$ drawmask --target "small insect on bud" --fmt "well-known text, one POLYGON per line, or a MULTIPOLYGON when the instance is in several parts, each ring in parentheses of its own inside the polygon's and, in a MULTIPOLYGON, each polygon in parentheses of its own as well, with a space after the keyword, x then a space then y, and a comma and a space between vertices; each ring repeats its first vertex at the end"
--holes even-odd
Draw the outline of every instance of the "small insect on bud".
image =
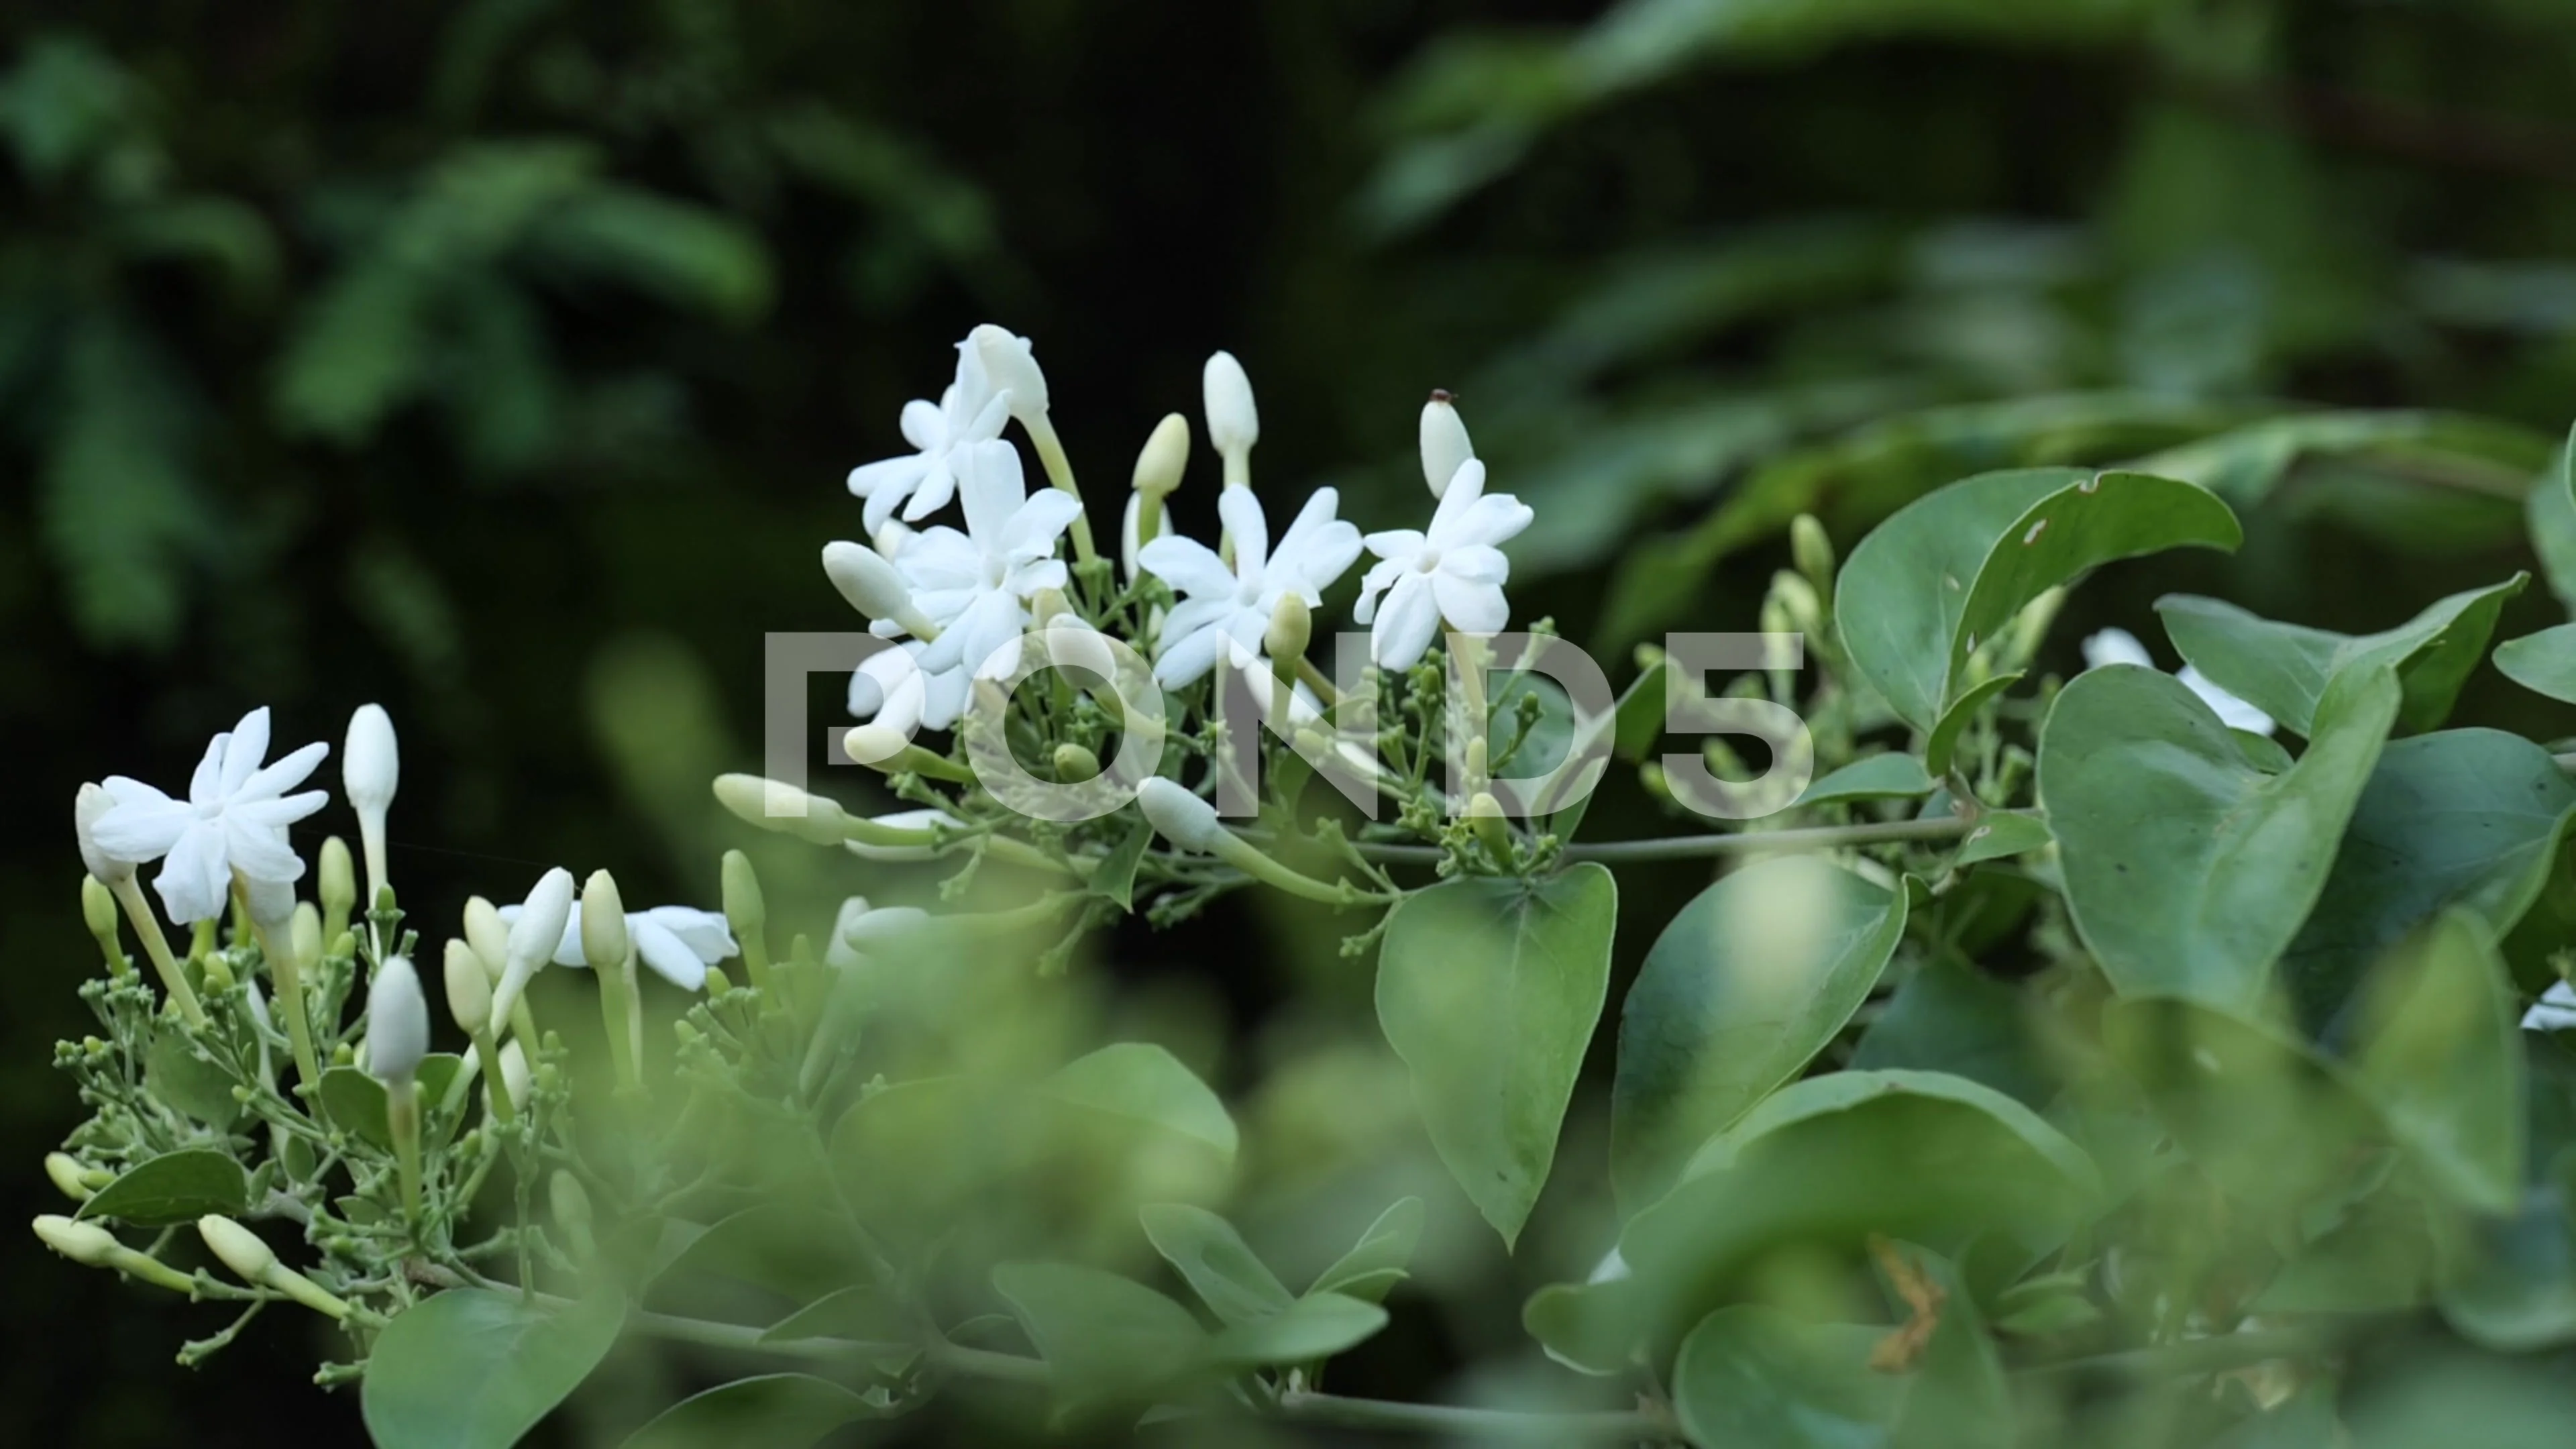
POLYGON ((1138 791, 1138 804, 1153 828, 1184 850, 1213 851, 1228 835, 1214 806, 1175 781, 1155 776, 1144 781, 1138 791))
POLYGON ((368 1000, 367 1062, 369 1074, 384 1082, 409 1082, 414 1076, 429 1047, 429 1025, 426 1004, 415 969, 407 958, 393 955, 377 965, 368 1000))
POLYGON ((479 1037, 490 1024, 491 980, 478 954, 463 940, 451 939, 446 943, 443 962, 443 979, 449 1012, 459 1028, 470 1036, 479 1037))
POLYGON ((604 972, 619 969, 625 964, 631 946, 620 892, 609 871, 596 871, 586 882, 582 893, 580 934, 584 957, 593 969, 604 972))
POLYGON ((1453 394, 1435 388, 1421 413, 1419 427, 1420 454, 1426 484, 1435 499, 1442 497, 1460 466, 1476 457, 1468 432, 1454 404, 1453 394))
POLYGON ((1209 356, 1203 371, 1203 398, 1207 427, 1212 442, 1228 464, 1228 483, 1235 483, 1241 460, 1256 444, 1260 428, 1252 387, 1240 362, 1229 352, 1221 350, 1209 356))
POLYGON ((111 1232, 93 1223, 81 1222, 64 1216, 47 1214, 36 1217, 32 1225, 37 1236, 49 1247, 72 1262, 89 1267, 107 1266, 121 1245, 111 1232))

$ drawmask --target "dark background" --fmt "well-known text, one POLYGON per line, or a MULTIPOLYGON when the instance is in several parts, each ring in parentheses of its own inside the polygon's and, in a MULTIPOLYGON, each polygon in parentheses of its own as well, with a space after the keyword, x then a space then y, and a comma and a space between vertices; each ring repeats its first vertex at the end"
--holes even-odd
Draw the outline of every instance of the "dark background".
MULTIPOLYGON (((115 771, 179 785, 207 736, 258 702, 276 708, 280 745, 339 737, 353 705, 385 702, 404 734, 396 861, 406 904, 442 936, 469 891, 514 899, 545 864, 615 867, 630 899, 714 901, 716 851, 743 841, 704 792, 716 769, 756 768, 761 635, 849 625, 813 562, 821 542, 858 529, 842 473, 898 449, 896 410, 945 382, 949 345, 983 319, 1032 336, 1104 535, 1137 446, 1163 411, 1197 412, 1199 362, 1220 345, 1243 357, 1260 392, 1264 494, 1335 481, 1364 527, 1418 515, 1413 414, 1429 386, 1455 387, 1497 481, 1541 508, 1514 581, 1518 617, 1552 615, 1608 662, 1668 616, 1605 613, 1605 601, 1710 504, 1784 468, 1901 492, 2009 461, 2115 461, 2296 401, 2470 411, 2518 425, 2460 480, 2327 458, 2202 585, 2306 623, 2381 628, 2439 592, 2524 566, 2506 500, 2576 402, 2576 8, 2549 0, 2243 0, 2239 3, 1857 0, 1469 4, 1408 0, 924 3, 17 4, 0 20, 0 672, 0 809, 0 1158, 15 1219, 54 1209, 37 1164, 78 1110, 49 1049, 86 1028, 72 987, 97 961, 79 928, 67 804, 79 781, 115 771)), ((8 1237, 0 1411, 24 1442, 108 1445, 354 1437, 354 1397, 314 1391, 305 1329, 280 1313, 193 1375, 169 1355, 221 1319, 74 1268, 8 1237)), ((1249 917, 1224 913, 1164 942, 1130 930, 1109 951, 1133 978, 1182 977, 1227 1082, 1303 967, 1242 945, 1249 917)), ((1694 563, 1664 614, 1747 629, 1778 544, 1694 563)), ((1413 1321, 1384 1389, 1410 1393, 1500 1332, 1413 1321)), ((779 856, 784 899, 814 911, 851 885, 779 856)), ((2144 595, 2110 582, 2086 607, 2154 639, 2144 595)), ((2484 677, 2462 711, 2554 729, 2484 677)), ((1204 439, 1182 520, 1213 511, 1204 439)), ((2554 617, 2535 593, 2505 631, 2554 617)))

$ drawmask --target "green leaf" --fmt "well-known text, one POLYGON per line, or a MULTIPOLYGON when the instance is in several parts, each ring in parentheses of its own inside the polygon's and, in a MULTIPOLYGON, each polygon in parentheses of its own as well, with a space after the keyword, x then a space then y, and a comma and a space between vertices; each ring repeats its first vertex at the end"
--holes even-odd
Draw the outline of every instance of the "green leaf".
POLYGON ((2399 940, 2454 906, 2469 909, 2500 937, 2528 913, 2549 879, 2558 848, 2576 817, 2576 788, 2547 751, 2521 737, 2482 728, 2438 732, 2388 744, 2359 800, 2314 911, 2282 959, 2281 973, 2304 1028, 2319 1037, 2338 1037, 2361 977, 2399 940))
POLYGON ((760 1343, 767 1344, 826 1338, 882 1348, 891 1356, 908 1355, 916 1349, 904 1306, 895 1295, 875 1285, 860 1285, 839 1289, 809 1303, 762 1333, 760 1343))
POLYGON ((623 1320, 623 1304, 615 1297, 599 1297, 560 1307, 533 1304, 517 1293, 464 1288, 440 1293, 397 1315, 375 1341, 360 1401, 366 1429, 379 1449, 506 1449, 538 1424, 584 1380, 615 1343, 623 1320))
POLYGON ((1809 1324, 1773 1308, 1747 1305, 1721 1309, 1709 1315, 1683 1340, 1673 1373, 1673 1402, 1685 1434, 1701 1446, 1760 1445, 1768 1449, 1875 1449, 1885 1446, 1905 1393, 1902 1379, 1872 1370, 1870 1356, 1891 1330, 1863 1324, 1809 1324))
POLYGON ((146 1087, 155 1098, 210 1126, 227 1127, 246 1109, 233 1095, 235 1078, 176 1030, 164 1029, 156 1034, 146 1055, 146 1087))
POLYGON ((1793 803, 1793 807, 1878 799, 1922 797, 1938 787, 1918 756, 1900 753, 1887 753, 1872 756, 1836 770, 1811 784, 1793 803))
POLYGON ((2453 909, 2377 967, 2366 989, 2355 1066, 2403 1142, 2412 1150, 2433 1183, 2466 1207, 2497 1214, 2512 1212, 2521 1201, 2526 1151, 2524 1107, 2526 1079, 2517 1000, 2490 926, 2467 910, 2453 909))
POLYGON ((2372 635, 2353 636, 2267 620, 2223 601, 2178 595, 2161 598, 2155 605, 2177 650, 2213 682, 2257 707, 2297 734, 2312 737, 2314 716, 2333 677, 2357 666, 2381 663, 2397 671, 2404 693, 2396 727, 2408 734, 2438 728, 2469 675, 2482 659, 2502 606, 2525 588, 2529 575, 2518 573, 2500 584, 2454 594, 2426 608, 2405 624, 2372 635))
POLYGON ((1613 1103, 1612 1168, 1621 1201, 1631 1212, 1661 1194, 1697 1146, 1796 1074, 1842 1030, 1876 983, 1905 928, 1908 900, 1815 856, 1791 855, 1756 861, 1708 887, 1675 917, 1651 949, 1622 1009, 1613 1103))
POLYGON ((1388 1321, 1387 1311, 1378 1305, 1331 1291, 1295 1299, 1279 1312, 1234 1324, 1216 1334, 1207 1347, 1210 1362, 1236 1367, 1314 1363, 1346 1351, 1380 1331, 1388 1321))
POLYGON ((1404 1277, 1424 1225, 1424 1204, 1418 1197, 1407 1197, 1393 1204, 1375 1220, 1351 1249, 1320 1274, 1307 1290, 1309 1294, 1333 1292, 1371 1302, 1382 1301, 1392 1286, 1404 1277))
POLYGON ((1943 956, 1907 977, 1858 1043, 1850 1064, 1857 1070, 1907 1069, 1943 1072, 1980 1083, 2035 1108, 2043 1107, 2057 1088, 2030 1018, 2031 1004, 2024 991, 1957 957, 1943 956))
POLYGON ((160 1227, 192 1224, 207 1214, 239 1215, 248 1207, 249 1182, 240 1164, 230 1154, 211 1148, 191 1148, 163 1154, 126 1171, 82 1204, 75 1215, 82 1220, 108 1219, 139 1227, 160 1227))
POLYGON ((2554 463, 2525 496, 2527 531, 2551 590, 2570 613, 2576 615, 2576 430, 2572 430, 2568 442, 2560 447, 2554 463))
POLYGON ((2044 727, 2037 770, 2039 795, 2057 839, 2068 905, 2083 940, 2121 993, 2181 995, 2247 1010, 2265 994, 2272 964, 2297 933, 2327 879, 2339 837, 2370 775, 2399 704, 2399 687, 2386 665, 2376 663, 2338 675, 2325 691, 2307 754, 2282 775, 2267 775, 2250 765, 2211 709, 2174 677, 2150 669, 2117 665, 2086 671, 2062 690, 2044 727))
POLYGON ((1054 1100, 1142 1123, 1205 1143, 1231 1162, 1238 1145, 1237 1128, 1219 1097, 1165 1048, 1152 1043, 1117 1043, 1088 1054, 1055 1071, 1038 1086, 1040 1094, 1054 1100))
POLYGON ((1836 596, 1836 623, 1854 664, 1905 720, 1930 731, 1956 696, 1967 658, 2039 594, 2103 563, 2183 545, 2235 549, 2242 533, 2226 506, 2195 485, 2145 475, 2062 469, 2030 469, 1987 474, 1954 483, 1900 510, 1855 547, 1836 596))
POLYGON ((722 1445, 758 1445, 776 1449, 805 1449, 835 1429, 854 1422, 888 1416, 889 1408, 828 1380, 800 1374, 777 1374, 742 1379, 700 1392, 672 1406, 624 1441, 624 1449, 702 1449, 722 1445))
MULTIPOLYGON (((381 1151, 393 1151, 387 1112, 387 1094, 383 1084, 357 1067, 335 1067, 324 1070, 320 1096, 325 1113, 336 1127, 358 1136, 381 1151)), ((444 1116, 439 1109, 456 1074, 462 1068, 462 1059, 452 1054, 436 1053, 424 1057, 415 1077, 424 1116, 424 1137, 434 1141, 442 1141, 454 1131, 457 1119, 444 1116)))
POLYGON ((2493 660, 2500 672, 2529 690, 2560 702, 2576 703, 2576 624, 2565 624, 2500 644, 2494 649, 2493 660))
POLYGON ((1990 811, 1979 818, 1977 826, 1964 839, 1952 862, 1954 869, 2044 848, 2054 842, 2054 837, 2046 821, 2035 814, 2017 811, 1990 811))
POLYGON ((1088 887, 1091 893, 1112 901, 1124 911, 1132 909, 1134 880, 1138 866, 1154 835, 1151 825, 1140 820, 1102 859, 1089 878, 1088 887))
POLYGON ((1507 1244, 1515 1240, 1550 1172, 1559 1128, 1606 995, 1617 894, 1612 874, 1595 862, 1535 883, 1485 877, 1456 879, 1412 894, 1390 913, 1381 952, 1375 999, 1385 1036, 1409 1067, 1414 1095, 1441 1160, 1507 1244))
POLYGON ((2465 1217, 2448 1225, 2441 1236, 2436 1298, 2447 1322, 2470 1341, 2499 1352, 2528 1352, 2576 1343, 2576 1223, 2572 1223, 2564 1202, 2535 1195, 2506 1218, 2465 1217))
POLYGON ((1990 677, 1966 688, 1948 705, 1927 735, 1924 757, 1928 770, 1945 778, 1951 769, 1958 739, 1989 700, 2007 690, 2024 677, 2023 672, 2015 671, 1990 677))
POLYGON ((2032 1260, 2062 1244, 2102 1195, 2099 1174, 2081 1149, 2025 1106, 1980 1084, 1934 1072, 1845 1071, 1801 1080, 1774 1094, 1695 1155, 1676 1187, 1630 1219, 1618 1246, 1632 1273, 1627 1279, 1543 1289, 1524 1309, 1524 1323, 1555 1357, 1591 1372, 1620 1372, 1642 1351, 1663 1354, 1702 1315, 1748 1290, 1770 1265, 1864 1260, 1872 1236, 1887 1236, 1951 1255, 1983 1237, 1983 1251, 2032 1260))
POLYGON ((1069 1264, 1025 1262, 1000 1264, 991 1272, 994 1286, 1008 1302, 1063 1392, 1081 1397, 1118 1399, 1134 1396, 1181 1376, 1197 1362, 1208 1338, 1196 1319, 1180 1304, 1146 1286, 1101 1270, 1069 1264))
POLYGON ((2297 1211, 2341 1189, 2366 1170, 2371 1147, 2389 1137, 2382 1114, 2350 1072, 2284 1033, 2187 1000, 2146 998, 2110 1003, 2101 1016, 2102 1041, 2110 1056, 2144 1089, 2156 1117, 2201 1171, 2232 1196, 2287 1222, 2297 1211))
POLYGON ((1297 1300, 1241 1238, 1234 1226, 1215 1214, 1187 1204, 1149 1204, 1139 1211, 1143 1227, 1158 1252, 1177 1270, 1223 1323, 1243 1324, 1281 1312, 1297 1300))

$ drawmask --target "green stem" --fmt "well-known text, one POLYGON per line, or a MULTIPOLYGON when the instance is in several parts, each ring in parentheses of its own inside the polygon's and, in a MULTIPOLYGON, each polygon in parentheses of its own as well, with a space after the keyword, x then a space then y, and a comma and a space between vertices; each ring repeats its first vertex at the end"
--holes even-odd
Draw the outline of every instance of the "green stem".
POLYGON ((407 1220, 417 1235, 423 1224, 420 1146, 420 1118, 417 1085, 412 1079, 386 1083, 388 1129, 394 1141, 407 1220))
POLYGON ((1586 1441, 1670 1444, 1685 1442, 1669 1418, 1639 1409, 1548 1413, 1394 1402, 1292 1390, 1281 1395, 1271 1414, 1284 1421, 1356 1429, 1449 1436, 1465 1440, 1531 1440, 1555 1443, 1586 1441))
MULTIPOLYGON (((1965 835, 1976 827, 1975 819, 1954 818, 1654 839, 1568 846, 1563 854, 1569 860, 1651 862, 1910 841, 1946 840, 1965 835)), ((1372 860, 1434 864, 1445 856, 1438 847, 1361 842, 1355 846, 1372 860)))
MULTIPOLYGON (((1042 466, 1052 485, 1071 496, 1079 503, 1082 498, 1071 464, 1048 416, 1042 413, 1023 422, 1038 452, 1042 466)), ((1077 512, 1070 527, 1076 558, 1086 562, 1096 557, 1094 543, 1086 514, 1077 512)))
POLYGON ((141 891, 136 877, 129 875, 111 886, 111 891, 125 912, 145 952, 189 1025, 203 1028, 208 1022, 197 995, 170 950, 161 925, 141 891))

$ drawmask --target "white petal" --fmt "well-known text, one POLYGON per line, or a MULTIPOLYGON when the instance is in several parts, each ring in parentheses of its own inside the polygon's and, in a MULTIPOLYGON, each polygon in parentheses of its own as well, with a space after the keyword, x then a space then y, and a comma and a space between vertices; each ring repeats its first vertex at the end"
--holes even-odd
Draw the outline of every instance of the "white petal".
POLYGON ((224 754, 219 789, 222 796, 228 797, 234 794, 257 772, 269 749, 271 724, 268 707, 262 706, 251 711, 243 717, 232 732, 224 754))
POLYGON ((1455 577, 1444 568, 1430 576, 1434 596, 1441 614, 1451 628, 1471 634, 1487 635, 1498 633, 1509 623, 1509 609, 1503 590, 1497 585, 1476 583, 1455 577))
MULTIPOLYGON (((1511 495, 1499 494, 1480 498, 1448 523, 1445 529, 1436 519, 1431 534, 1432 541, 1443 550, 1466 546, 1499 544, 1519 534, 1528 527, 1534 516, 1531 509, 1511 495)), ((1458 496, 1454 489, 1443 501, 1444 513, 1448 501, 1458 496)))
POLYGON ((2136 636, 2125 630, 2117 628, 2106 628, 2087 637, 2082 643, 2082 654, 2088 668, 2097 668, 2115 664, 2123 664, 2154 668, 2154 662, 2149 652, 2136 636))
POLYGON ((695 991, 704 988, 709 965, 673 932, 648 914, 628 916, 629 933, 639 961, 684 990, 695 991))
POLYGON ((913 399, 904 404, 900 417, 900 430, 904 438, 923 453, 935 452, 949 442, 948 429, 941 405, 925 399, 913 399))
MULTIPOLYGON (((725 917, 718 913, 685 906, 672 905, 652 908, 642 914, 675 936, 703 961, 713 965, 733 955, 739 950, 725 917)), ((918 814, 934 814, 938 812, 910 812, 918 814)))
POLYGON ((1482 496, 1486 478, 1486 467, 1482 461, 1470 458, 1455 471, 1437 504, 1427 531, 1434 539, 1446 541, 1448 532, 1482 496))
POLYGON ((1489 545, 1477 544, 1443 550, 1439 571, 1467 582, 1500 585, 1508 580, 1509 560, 1500 550, 1489 545))
POLYGON ((1365 626, 1371 623, 1379 605, 1381 593, 1410 571, 1410 558, 1389 558, 1375 565, 1364 575, 1361 591, 1353 610, 1354 621, 1365 626))
POLYGON ((945 507, 955 495, 956 481, 953 449, 933 456, 903 512, 903 520, 907 523, 916 523, 945 507))
POLYGON ((1205 676, 1214 666, 1227 641, 1223 631, 1212 623, 1181 635, 1165 635, 1169 642, 1155 663, 1153 676, 1165 689, 1179 689, 1205 676))
POLYGON ((222 915, 229 894, 230 872, 224 849, 225 833, 219 821, 201 820, 190 826, 170 850, 153 884, 173 922, 183 926, 222 915))
POLYGON ((1427 575, 1408 570, 1396 581, 1383 600, 1372 632, 1371 651, 1372 661, 1387 669, 1406 669, 1419 662, 1439 629, 1440 613, 1427 575))
POLYGON ((1237 584, 1234 576, 1215 551, 1193 539, 1163 533, 1144 545, 1138 557, 1142 568, 1182 593, 1195 595, 1230 596, 1237 584))
POLYGON ((1015 560, 1041 558, 1053 554, 1055 543, 1082 513, 1081 502, 1064 491, 1049 486, 1030 496, 1012 513, 1000 536, 1000 547, 1015 560))
POLYGON ((1232 539, 1237 575, 1243 579, 1259 579, 1267 561, 1269 548, 1266 520, 1258 499, 1246 487, 1228 487, 1221 490, 1218 505, 1221 522, 1232 539))
POLYGON ((227 818, 222 822, 225 853, 229 866, 251 880, 273 883, 290 883, 302 877, 306 865, 295 853, 283 829, 268 829, 227 818))
POLYGON ((1017 452, 1009 443, 998 440, 967 445, 952 455, 952 465, 960 473, 960 487, 968 533, 980 551, 997 551, 1011 520, 1026 498, 1023 469, 1017 452))
POLYGON ((204 755, 193 773, 188 791, 189 803, 202 807, 219 805, 225 794, 222 777, 224 762, 233 736, 228 732, 215 736, 210 742, 204 755))
POLYGON ((1367 534, 1363 541, 1369 552, 1382 559, 1409 561, 1429 544, 1425 534, 1415 530, 1400 529, 1381 531, 1367 534))
POLYGON ((2176 677, 2210 707, 2227 727, 2269 737, 2275 732, 2276 724, 2268 714, 2207 679, 2196 667, 2187 665, 2176 677))
POLYGON ((170 799, 158 791, 122 777, 111 777, 104 785, 119 802, 93 825, 90 837, 99 850, 112 859, 135 863, 157 860, 171 850, 186 831, 201 818, 193 805, 170 799))
POLYGON ((254 773, 230 793, 229 801, 253 801, 273 798, 304 781, 329 755, 329 745, 315 741, 254 773))

